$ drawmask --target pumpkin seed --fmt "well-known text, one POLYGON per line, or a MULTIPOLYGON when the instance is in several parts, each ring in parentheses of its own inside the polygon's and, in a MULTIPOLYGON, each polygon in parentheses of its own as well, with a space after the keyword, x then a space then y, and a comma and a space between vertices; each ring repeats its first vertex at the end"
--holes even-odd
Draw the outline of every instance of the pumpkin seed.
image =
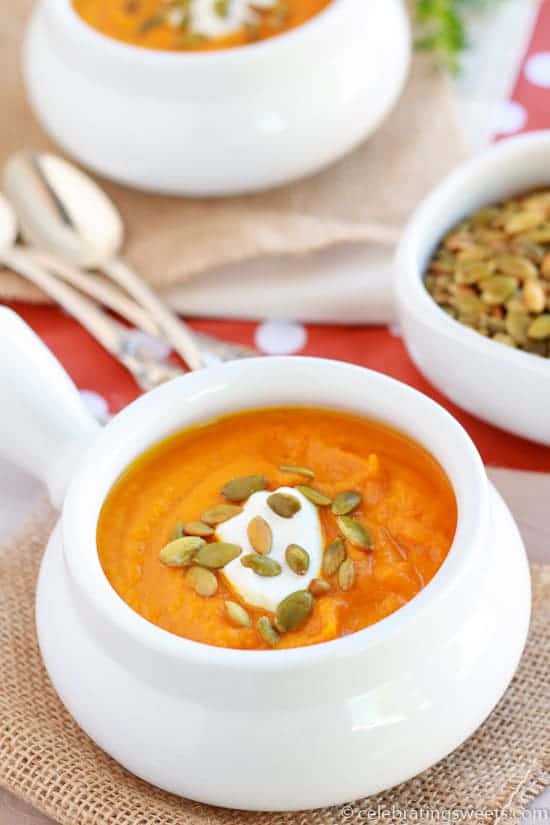
POLYGON ((323 596, 331 590, 331 586, 329 582, 321 578, 314 578, 310 583, 308 589, 313 596, 318 597, 323 596))
POLYGON ((356 491, 348 490, 337 495, 333 501, 331 509, 333 514, 338 516, 347 514, 353 511, 362 502, 362 495, 356 491))
POLYGON ((199 549, 194 559, 195 563, 203 567, 216 569, 220 569, 239 556, 242 552, 242 548, 236 544, 221 542, 205 543, 199 549))
POLYGON ((464 292, 466 293, 458 293, 454 296, 453 303, 454 305, 461 315, 469 315, 477 317, 485 312, 485 308, 484 304, 476 294, 464 292))
POLYGON ((172 534, 172 540, 175 540, 184 537, 185 533, 184 524, 183 522, 178 522, 175 527, 172 534))
POLYGON ((348 591, 352 587, 355 580, 355 565, 352 559, 347 558, 341 565, 338 571, 338 582, 339 586, 342 591, 348 591))
POLYGON ((546 213, 550 208, 550 193, 543 191, 541 192, 535 192, 527 197, 524 202, 525 206, 531 209, 538 209, 543 211, 546 213))
POLYGON ((314 472, 308 468, 303 466, 295 465, 280 465, 279 470, 284 473, 290 473, 304 476, 310 478, 314 478, 314 472))
POLYGON ((489 251, 486 245, 476 244, 472 244, 459 251, 456 256, 456 260, 462 264, 471 264, 485 262, 488 267, 492 270, 494 265, 492 262, 486 260, 489 256, 489 251))
POLYGON ((242 508, 235 505, 219 504, 204 512, 201 517, 202 521, 209 525, 216 525, 224 522, 242 512, 242 508))
POLYGON ((222 489, 223 496, 232 502, 241 502, 247 500, 252 493, 265 489, 267 485, 266 479, 260 475, 250 475, 231 480, 222 489))
POLYGON ((538 341, 550 338, 550 314, 543 314, 534 320, 530 325, 528 329, 528 334, 529 338, 534 339, 538 341))
POLYGON ((456 267, 455 279, 458 284, 470 285, 488 278, 492 275, 495 265, 488 262, 477 262, 456 267))
POLYGON ((481 299, 484 303, 492 306, 504 303, 517 290, 518 282, 514 277, 501 275, 502 276, 494 276, 488 279, 481 284, 483 290, 481 294, 481 299))
POLYGON ((264 642, 272 647, 276 646, 280 640, 280 636, 276 629, 273 626, 270 620, 267 616, 263 616, 257 621, 256 626, 259 633, 264 642))
POLYGON ((294 544, 289 544, 285 551, 285 559, 292 571, 298 575, 303 575, 308 571, 310 563, 310 558, 308 553, 300 545, 294 544))
POLYGON ((273 577, 281 574, 282 569, 279 563, 275 560, 269 557, 255 554, 250 554, 241 557, 241 564, 245 567, 252 569, 256 574, 265 577, 273 577))
POLYGON ((267 503, 273 512, 284 518, 292 518, 301 508, 301 503, 296 497, 285 493, 272 493, 267 499, 267 503))
POLYGON ((545 225, 530 232, 526 236, 528 240, 534 243, 539 244, 546 244, 550 243, 550 224, 545 224, 545 225))
POLYGON ((534 229, 544 222, 545 215, 543 211, 537 210, 529 210, 527 211, 519 212, 508 219, 505 224, 504 229, 509 234, 516 234, 524 232, 528 230, 534 229))
POLYGON ((510 335, 517 344, 524 345, 527 338, 527 330, 531 322, 529 315, 524 312, 509 312, 506 318, 505 323, 507 333, 510 335))
POLYGON ((197 32, 185 31, 187 32, 183 32, 179 39, 181 46, 185 48, 195 48, 206 42, 208 38, 201 33, 197 32))
POLYGON ((330 576, 337 572, 338 569, 346 557, 346 552, 344 543, 341 538, 338 537, 327 545, 324 551, 323 558, 323 571, 326 576, 330 576))
POLYGON ((454 257, 448 255, 437 258, 430 263, 430 269, 435 272, 442 273, 453 273, 455 268, 454 257))
MULTIPOLYGON (((513 253, 527 258, 536 265, 540 265, 544 257, 545 251, 544 247, 539 244, 534 243, 521 236, 517 236, 513 241, 510 248, 513 253)), ((505 273, 508 274, 516 274, 514 273, 505 273)), ((519 274, 517 277, 521 277, 519 274)))
POLYGON ((214 6, 214 10, 217 16, 223 18, 227 18, 229 10, 229 0, 215 0, 214 6))
POLYGON ((309 486, 303 485, 299 485, 295 488, 302 493, 308 500, 317 506, 327 506, 331 504, 331 499, 321 492, 309 486))
POLYGON ((216 575, 203 567, 192 567, 187 574, 188 581, 195 592, 199 595, 205 597, 214 596, 218 589, 218 581, 216 575))
POLYGON ((523 296, 526 309, 532 313, 542 313, 546 305, 546 295, 545 290, 541 282, 537 280, 529 280, 524 284, 523 291, 523 296))
POLYGON ((253 549, 262 555, 266 555, 270 553, 272 548, 273 536, 270 525, 260 516, 255 516, 249 523, 247 529, 248 538, 253 549))
POLYGON ((503 255, 496 259, 496 268, 504 275, 512 276, 521 280, 527 280, 531 278, 536 278, 538 274, 538 269, 532 261, 525 257, 514 255, 503 255))
POLYGON ((476 226, 484 226, 492 224, 500 216, 500 212, 497 208, 491 207, 484 207, 476 212, 472 217, 472 223, 476 226))
POLYGON ((176 539, 167 544, 161 551, 159 557, 161 562, 167 566, 178 567, 186 566, 192 563, 195 557, 197 552, 205 543, 203 539, 189 536, 176 539))
POLYGON ((353 545, 362 549, 367 549, 372 548, 374 543, 371 535, 367 529, 358 521, 348 516, 339 516, 337 519, 338 528, 344 537, 353 545))
POLYGON ((213 527, 201 521, 193 521, 185 524, 184 526, 184 530, 186 534, 192 536, 207 537, 213 535, 215 531, 214 531, 213 527))
POLYGON ((541 262, 541 273, 544 279, 550 280, 550 252, 547 252, 544 256, 541 262))
POLYGON ((279 603, 276 612, 276 618, 277 626, 285 632, 294 630, 301 626, 306 620, 310 614, 313 608, 314 600, 312 594, 306 590, 301 590, 291 594, 279 603))
POLYGON ((494 341, 505 345, 514 348, 516 347, 516 343, 512 336, 505 333, 496 333, 493 337, 494 341))
POLYGON ((224 604, 228 616, 232 623, 239 627, 251 627, 251 620, 249 615, 245 609, 239 604, 228 599, 224 604))

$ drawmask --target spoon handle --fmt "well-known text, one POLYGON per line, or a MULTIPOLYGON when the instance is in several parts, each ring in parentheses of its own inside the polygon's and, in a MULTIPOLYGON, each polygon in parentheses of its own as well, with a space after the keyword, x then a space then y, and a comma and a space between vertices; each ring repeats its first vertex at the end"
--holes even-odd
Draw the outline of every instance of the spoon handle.
POLYGON ((115 312, 138 328, 152 335, 158 335, 158 327, 149 315, 136 303, 114 285, 96 276, 68 264, 60 258, 42 250, 27 248, 26 253, 40 268, 48 270, 115 312))
POLYGON ((70 286, 41 268, 24 252, 15 247, 8 251, 4 251, 1 256, 2 262, 7 266, 20 274, 40 288, 50 296, 70 314, 78 320, 91 334, 95 336, 108 351, 116 355, 119 344, 119 334, 106 315, 94 304, 83 296, 70 286))
POLYGON ((142 390, 147 391, 182 374, 181 369, 150 358, 139 350, 139 343, 132 336, 132 332, 108 316, 93 303, 70 286, 38 266, 25 251, 15 248, 1 254, 1 262, 38 286, 74 317, 121 363, 128 369, 142 390))
POLYGON ((113 259, 104 264, 103 269, 109 276, 141 305, 144 309, 148 311, 173 348, 185 361, 190 370, 200 369, 203 365, 203 361, 199 347, 189 327, 174 314, 164 303, 126 263, 119 259, 113 259))

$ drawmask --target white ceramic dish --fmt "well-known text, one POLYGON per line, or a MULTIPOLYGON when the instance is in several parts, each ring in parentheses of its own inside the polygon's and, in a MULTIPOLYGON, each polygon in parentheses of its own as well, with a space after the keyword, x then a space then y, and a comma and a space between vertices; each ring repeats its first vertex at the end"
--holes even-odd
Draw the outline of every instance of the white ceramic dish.
POLYGON ((177 53, 153 51, 126 45, 101 35, 78 18, 69 0, 41 0, 30 22, 24 50, 24 74, 31 103, 42 124, 71 155, 98 172, 117 181, 148 190, 189 195, 220 195, 261 189, 281 184, 318 170, 344 154, 375 130, 397 99, 405 80, 410 58, 410 36, 407 16, 401 0, 334 0, 328 8, 299 28, 264 42, 235 49, 206 53, 177 53))
POLYGON ((461 166, 443 181, 419 206, 404 233, 396 258, 395 297, 404 339, 412 359, 429 380, 447 396, 466 410, 512 433, 550 445, 550 361, 491 341, 457 322, 440 309, 427 292, 422 282, 426 264, 443 235, 461 219, 482 206, 542 185, 550 186, 550 130, 506 140, 487 150, 461 166))
POLYGON ((0 396, 5 424, 0 431, 0 451, 45 480, 56 503, 64 502, 62 516, 43 559, 38 588, 37 623, 41 650, 52 682, 75 719, 98 744, 136 775, 172 792, 209 803, 247 809, 301 809, 340 803, 379 791, 417 774, 450 752, 476 729, 501 696, 515 671, 527 634, 530 600, 529 574, 521 539, 505 505, 490 486, 478 454, 460 424, 428 398, 384 376, 346 364, 306 358, 269 358, 230 363, 180 378, 140 398, 101 430, 79 406, 78 395, 57 363, 14 314, 0 308, 0 396), (128 463, 158 439, 190 423, 234 410, 282 404, 302 404, 343 408, 384 420, 430 448, 446 470, 457 496, 459 516, 456 537, 442 569, 418 596, 386 620, 362 631, 328 643, 292 650, 259 652, 220 649, 178 638, 147 622, 121 600, 104 577, 95 548, 96 521, 106 493, 128 463))

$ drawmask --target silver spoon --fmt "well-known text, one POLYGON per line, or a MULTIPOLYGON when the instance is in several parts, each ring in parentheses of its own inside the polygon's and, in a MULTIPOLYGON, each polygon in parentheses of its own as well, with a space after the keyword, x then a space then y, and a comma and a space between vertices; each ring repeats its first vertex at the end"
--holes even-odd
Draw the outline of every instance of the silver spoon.
POLYGON ((16 153, 6 164, 4 175, 5 191, 17 214, 24 239, 39 249, 59 256, 69 264, 87 269, 101 269, 138 302, 150 315, 169 343, 184 359, 191 370, 203 367, 201 352, 191 331, 117 254, 122 246, 123 236, 122 220, 114 205, 94 181, 73 165, 58 157, 43 153, 16 153))
POLYGON ((180 369, 150 356, 134 331, 127 328, 115 321, 92 302, 70 286, 43 269, 26 252, 23 248, 15 245, 17 234, 17 223, 15 214, 8 201, 0 193, 0 262, 36 285, 51 297, 71 315, 77 319, 102 345, 106 349, 129 370, 140 387, 146 391, 183 373, 180 369))

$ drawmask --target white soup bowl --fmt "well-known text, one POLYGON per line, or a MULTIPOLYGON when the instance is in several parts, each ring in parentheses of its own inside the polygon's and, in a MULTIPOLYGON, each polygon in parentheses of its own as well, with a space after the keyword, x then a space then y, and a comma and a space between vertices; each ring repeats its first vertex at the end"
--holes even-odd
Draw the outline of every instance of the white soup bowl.
POLYGON ((428 379, 449 398, 467 411, 507 431, 550 446, 550 360, 494 342, 454 320, 437 305, 424 286, 423 279, 428 262, 446 232, 477 209, 538 187, 550 187, 550 130, 505 140, 457 168, 417 208, 403 235, 396 257, 394 291, 403 336, 412 359, 428 379))
POLYGON ((39 577, 36 613, 39 643, 50 678, 69 711, 91 738, 131 772, 168 791, 211 804, 253 810, 295 810, 336 804, 381 791, 423 771, 461 744, 483 721, 509 684, 525 643, 530 611, 530 582, 523 545, 509 511, 489 483, 477 451, 460 424, 429 398, 387 377, 352 365, 318 359, 278 357, 232 362, 181 377, 138 399, 102 429, 87 414, 73 385, 53 357, 15 314, 0 308, 0 395, 3 418, 0 452, 43 479, 62 514, 44 556, 39 577), (373 626, 330 642, 296 649, 256 651, 217 648, 180 638, 152 624, 133 611, 114 591, 100 566, 96 544, 97 519, 109 489, 131 461, 161 439, 186 426, 235 411, 282 405, 313 406, 344 410, 377 419, 410 436, 433 453, 451 480, 458 504, 458 525, 449 555, 431 582, 403 608, 373 626))
POLYGON ((345 154, 377 128, 397 99, 406 79, 410 56, 409 22, 402 0, 334 0, 324 11, 296 29, 259 43, 213 52, 163 52, 128 45, 100 34, 79 17, 68 0, 40 0, 30 22, 24 48, 24 77, 32 107, 44 127, 67 152, 90 168, 114 180, 146 190, 184 195, 225 195, 264 189, 313 173, 345 154))

